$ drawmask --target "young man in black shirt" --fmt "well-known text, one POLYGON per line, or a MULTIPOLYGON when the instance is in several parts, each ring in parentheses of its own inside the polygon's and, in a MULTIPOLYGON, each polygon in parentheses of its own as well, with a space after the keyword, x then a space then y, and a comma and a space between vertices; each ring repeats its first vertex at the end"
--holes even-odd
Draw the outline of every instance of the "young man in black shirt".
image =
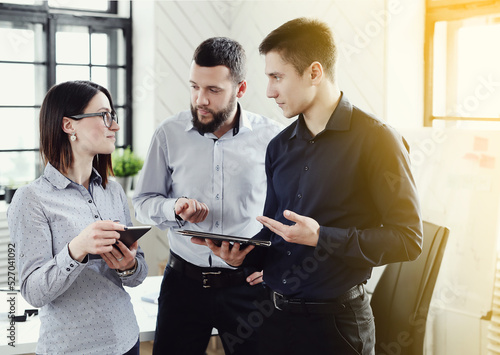
POLYGON ((408 146, 404 138, 384 122, 352 105, 338 87, 335 75, 336 47, 329 27, 320 21, 299 18, 288 22, 271 32, 260 45, 260 52, 265 55, 265 69, 268 79, 267 96, 274 99, 287 118, 299 118, 270 142, 266 155, 267 192, 264 216, 257 218, 265 227, 254 238, 271 240, 271 248, 240 249, 223 244, 219 249, 207 240, 207 245, 231 265, 252 264, 264 270, 264 281, 269 289, 273 310, 262 315, 263 325, 259 330, 261 354, 373 354, 375 339, 373 316, 364 287, 374 266, 417 259, 422 250, 422 225, 415 183, 411 173, 408 146))

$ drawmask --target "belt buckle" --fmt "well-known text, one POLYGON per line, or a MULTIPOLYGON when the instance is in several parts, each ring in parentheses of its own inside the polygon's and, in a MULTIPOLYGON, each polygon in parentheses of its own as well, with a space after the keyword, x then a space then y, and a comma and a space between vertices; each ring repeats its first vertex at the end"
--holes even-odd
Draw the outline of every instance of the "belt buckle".
POLYGON ((273 303, 275 308, 281 311, 283 311, 283 309, 278 306, 277 303, 277 296, 278 296, 282 299, 283 299, 283 295, 277 292, 273 291, 271 292, 273 292, 273 296, 272 297, 273 303))
POLYGON ((209 271, 207 272, 202 272, 202 282, 203 288, 210 288, 211 286, 209 283, 209 275, 220 275, 221 273, 221 271, 209 271))

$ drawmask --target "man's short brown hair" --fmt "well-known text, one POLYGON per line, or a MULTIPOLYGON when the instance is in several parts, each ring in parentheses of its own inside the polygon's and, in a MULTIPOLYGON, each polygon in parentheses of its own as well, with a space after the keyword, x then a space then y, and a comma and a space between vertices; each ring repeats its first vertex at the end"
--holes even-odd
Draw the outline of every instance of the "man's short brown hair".
POLYGON ((259 46, 259 52, 264 55, 271 51, 275 51, 279 53, 284 61, 293 65, 299 74, 302 75, 305 69, 311 65, 315 61, 321 63, 327 75, 334 81, 337 52, 333 35, 328 25, 320 21, 306 18, 297 18, 289 21, 269 33, 259 46))

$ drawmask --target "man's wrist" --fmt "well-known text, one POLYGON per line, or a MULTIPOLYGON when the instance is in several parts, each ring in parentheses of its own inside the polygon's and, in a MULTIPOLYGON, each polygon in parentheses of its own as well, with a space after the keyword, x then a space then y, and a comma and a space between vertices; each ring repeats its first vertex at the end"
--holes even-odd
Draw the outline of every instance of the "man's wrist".
POLYGON ((179 199, 184 198, 189 200, 189 198, 185 196, 181 196, 176 199, 173 206, 174 217, 179 227, 182 227, 182 225, 184 221, 181 216, 176 213, 176 204, 179 199))

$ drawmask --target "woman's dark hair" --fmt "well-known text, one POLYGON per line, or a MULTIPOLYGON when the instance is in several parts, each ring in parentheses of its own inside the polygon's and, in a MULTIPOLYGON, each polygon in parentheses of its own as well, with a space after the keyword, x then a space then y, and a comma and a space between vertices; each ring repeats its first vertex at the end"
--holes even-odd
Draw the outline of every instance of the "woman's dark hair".
MULTIPOLYGON (((40 135, 40 153, 44 164, 49 163, 62 173, 66 173, 71 166, 74 159, 72 149, 69 141, 68 134, 63 131, 62 126, 64 117, 82 114, 94 96, 100 92, 106 95, 109 101, 112 113, 114 108, 111 96, 108 90, 101 86, 89 81, 68 81, 53 86, 47 93, 43 101, 40 111, 39 119, 40 135)), ((113 173, 111 158, 111 154, 98 154, 94 157, 93 166, 102 177, 102 184, 105 188, 108 181, 108 175, 113 173)))
POLYGON ((213 67, 221 65, 227 67, 230 71, 231 77, 235 85, 238 84, 244 80, 246 75, 246 55, 244 49, 237 41, 224 37, 212 37, 202 42, 196 49, 193 56, 193 59, 196 64, 203 67, 213 67))

